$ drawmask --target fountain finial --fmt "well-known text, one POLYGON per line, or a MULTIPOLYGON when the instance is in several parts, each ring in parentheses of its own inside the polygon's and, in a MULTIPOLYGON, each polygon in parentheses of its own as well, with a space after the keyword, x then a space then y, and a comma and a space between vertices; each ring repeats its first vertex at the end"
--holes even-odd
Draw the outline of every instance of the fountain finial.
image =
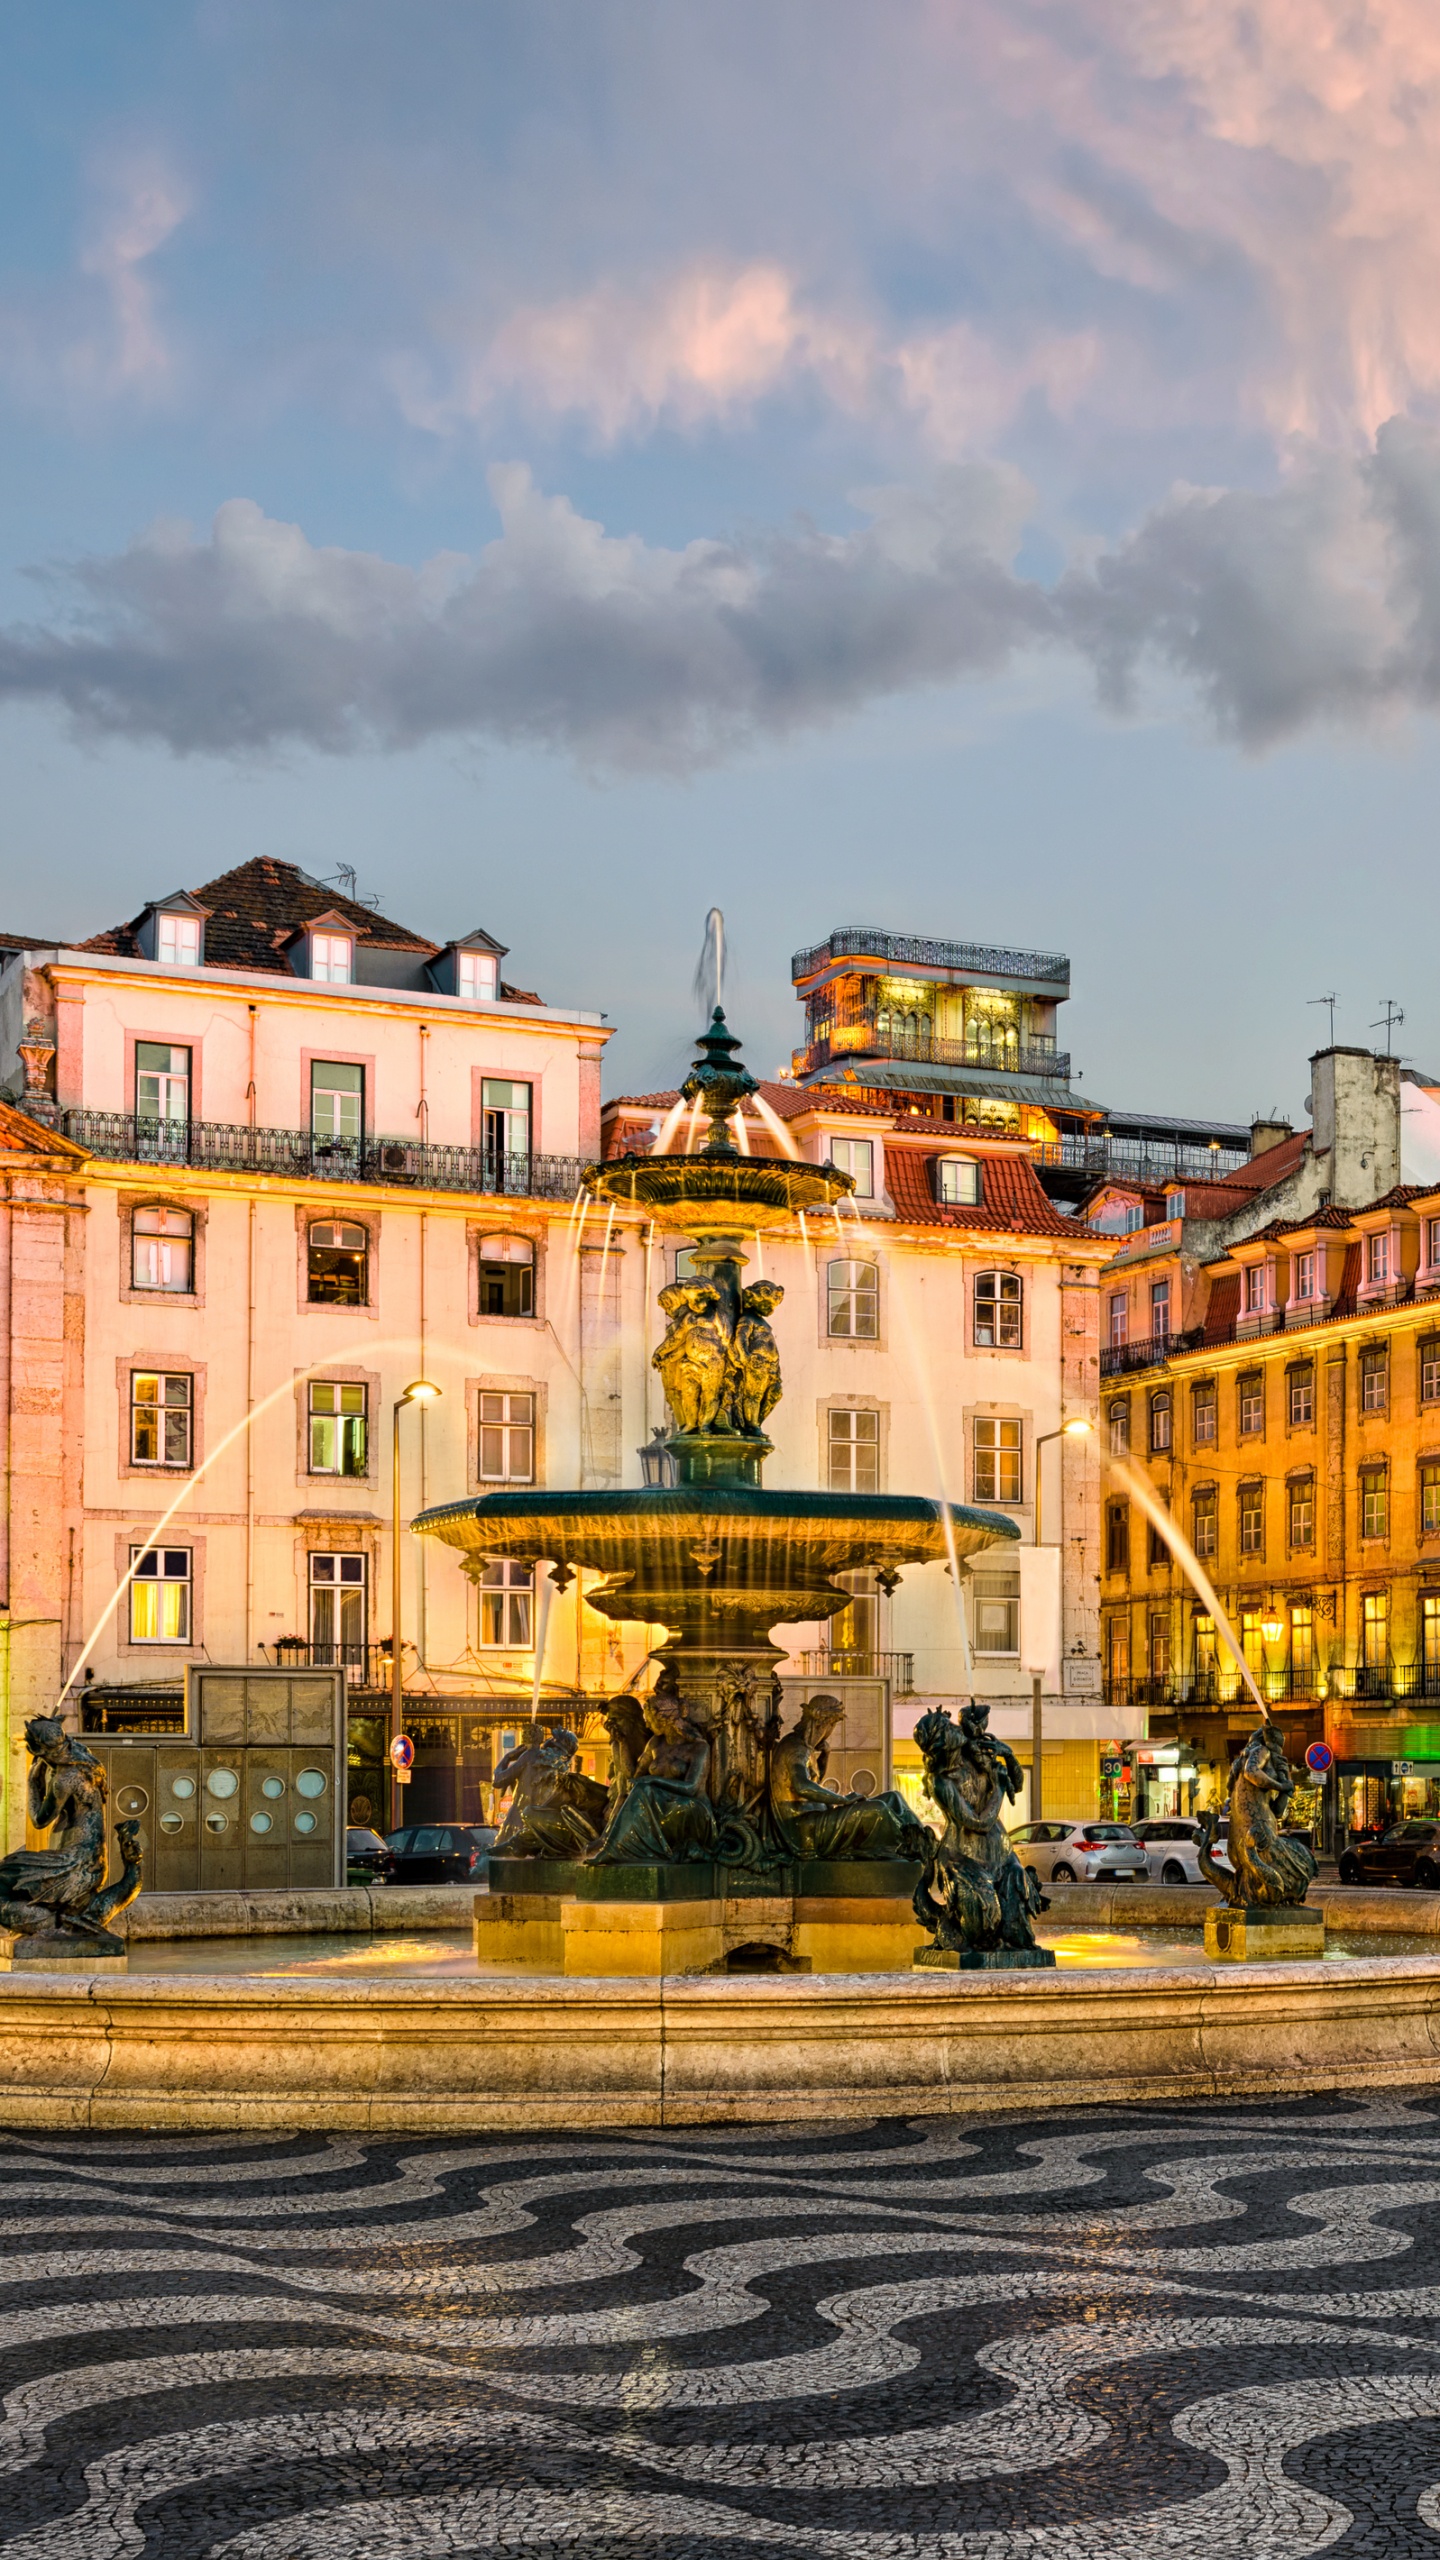
POLYGON ((736 1158, 738 1151, 728 1136, 726 1123, 740 1101, 758 1090, 757 1082, 739 1059, 740 1041, 728 1031, 724 1011, 717 1003, 708 1028, 696 1045, 699 1053, 681 1090, 684 1100, 700 1103, 711 1132, 701 1153, 710 1157, 736 1158))

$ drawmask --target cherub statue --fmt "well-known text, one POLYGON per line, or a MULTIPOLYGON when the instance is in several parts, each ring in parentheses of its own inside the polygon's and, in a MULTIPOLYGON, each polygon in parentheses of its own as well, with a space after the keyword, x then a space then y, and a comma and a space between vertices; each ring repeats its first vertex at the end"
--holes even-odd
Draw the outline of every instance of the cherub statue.
POLYGON ((748 1436, 760 1436, 766 1418, 782 1394, 779 1350, 767 1319, 784 1295, 783 1289, 774 1282, 762 1280, 745 1289, 740 1298, 740 1316, 735 1329, 730 1359, 729 1404, 734 1427, 748 1436))
POLYGON ((492 1783, 498 1790, 515 1789, 511 1806, 495 1846, 499 1854, 567 1859, 581 1855, 598 1839, 608 1809, 606 1788, 571 1767, 577 1748, 576 1736, 564 1730, 549 1734, 536 1722, 527 1727, 523 1741, 497 1764, 492 1783))
POLYGON ((696 1435, 713 1429, 724 1407, 732 1350, 731 1337, 723 1316, 721 1294, 712 1283, 682 1280, 660 1291, 658 1301, 669 1319, 666 1335, 653 1357, 677 1431, 696 1435))

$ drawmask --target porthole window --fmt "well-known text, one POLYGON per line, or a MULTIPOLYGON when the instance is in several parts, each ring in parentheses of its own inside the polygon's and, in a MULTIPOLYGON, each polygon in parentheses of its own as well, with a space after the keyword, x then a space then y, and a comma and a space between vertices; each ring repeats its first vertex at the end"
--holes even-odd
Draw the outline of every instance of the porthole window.
POLYGON ((221 1834, 229 1829, 229 1821, 226 1815, 210 1811, 205 1818, 206 1830, 213 1834, 221 1834))
POLYGON ((317 1817, 313 1812, 301 1811, 294 1817, 294 1828, 297 1834, 309 1834, 317 1828, 317 1817))
POLYGON ((299 1772, 295 1781, 298 1794, 305 1798, 318 1798, 327 1792, 328 1782, 326 1774, 321 1770, 310 1768, 299 1772))
POLYGON ((223 1800, 233 1797, 238 1790, 239 1780, 237 1773, 229 1768, 219 1767, 209 1771, 205 1782, 207 1790, 214 1797, 223 1800))
POLYGON ((173 1834, 182 1831, 184 1827, 184 1816, 170 1810, 160 1816, 160 1827, 163 1832, 173 1834))
POLYGON ((284 1781, 277 1776, 268 1776, 262 1780, 261 1792, 266 1798, 275 1799, 282 1797, 285 1791, 284 1781))
POLYGON ((273 1818, 269 1812, 257 1811, 250 1816, 250 1829, 256 1834, 265 1834, 271 1830, 273 1818))
POLYGON ((192 1799, 195 1794, 195 1780, 186 1774, 171 1778, 170 1791, 175 1798, 182 1800, 192 1799))
POLYGON ((149 1808, 150 1799, 148 1794, 142 1787, 127 1784, 119 1790, 116 1800, 116 1809, 119 1814, 127 1816, 143 1815, 149 1808))

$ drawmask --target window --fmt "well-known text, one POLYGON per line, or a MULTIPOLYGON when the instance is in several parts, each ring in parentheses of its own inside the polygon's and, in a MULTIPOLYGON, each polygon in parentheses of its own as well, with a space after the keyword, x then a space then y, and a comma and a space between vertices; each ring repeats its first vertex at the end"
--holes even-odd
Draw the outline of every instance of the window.
POLYGON ((1171 1551, 1167 1541, 1159 1527, 1153 1522, 1148 1522, 1147 1562, 1151 1570, 1168 1565, 1171 1560, 1171 1551))
POLYGON ((866 1140, 838 1138, 832 1141, 830 1152, 831 1160, 839 1171, 851 1174, 857 1197, 868 1199, 873 1197, 874 1183, 873 1176, 874 1154, 873 1142, 866 1140))
POLYGON ((1424 1223, 1427 1265, 1432 1269, 1440 1266, 1440 1217, 1428 1218, 1424 1223))
POLYGON ((937 1161, 935 1171, 938 1200, 945 1205, 978 1205, 981 1198, 981 1183, 980 1166, 975 1160, 959 1158, 942 1158, 937 1161))
POLYGON ((1167 1189, 1165 1200, 1165 1217, 1170 1220, 1183 1219, 1186 1208, 1186 1194, 1184 1189, 1167 1189))
POLYGON ((1246 1314, 1263 1312, 1266 1305, 1265 1280, 1265 1268, 1263 1264, 1251 1264, 1243 1268, 1243 1307, 1246 1314))
POLYGON ((1214 1558, 1218 1547, 1218 1500, 1216 1487, 1202 1487, 1196 1489, 1193 1498, 1193 1534, 1192 1541, 1197 1558, 1214 1558))
POLYGON ((1192 1390, 1192 1440, 1195 1447, 1214 1445, 1217 1437, 1218 1411, 1216 1386, 1213 1381, 1198 1383, 1192 1390))
POLYGON ((1241 1650, 1245 1661, 1252 1672, 1260 1679, 1268 1668, 1265 1660, 1262 1615, 1258 1609, 1247 1609, 1240 1613, 1241 1650))
POLYGON ((974 1341, 977 1346, 1020 1348, 1022 1343, 1022 1282, 1018 1276, 1007 1272, 987 1271, 977 1274, 974 1289, 974 1341))
POLYGON ((309 1473, 363 1478, 367 1471, 368 1427, 368 1391, 365 1385, 311 1379, 308 1391, 309 1429, 309 1473))
POLYGON ((485 1482, 532 1483, 535 1475, 535 1393, 482 1391, 479 1400, 479 1478, 485 1482))
POLYGON ((1309 1473, 1289 1479, 1287 1487, 1287 1528, 1288 1544, 1292 1550, 1310 1550, 1314 1544, 1314 1476, 1309 1473))
POLYGON ((875 1411, 831 1408, 828 1415, 827 1438, 827 1480, 829 1489, 837 1492, 870 1493, 879 1491, 879 1416, 875 1411))
POLYGON ((190 1112, 191 1049, 141 1041, 136 1043, 136 1118, 143 1122, 184 1126, 188 1124, 190 1112))
POLYGON ((1125 1203, 1123 1233, 1134 1233, 1144 1229, 1146 1222, 1145 1208, 1141 1201, 1133 1201, 1125 1203))
POLYGON ((1421 1662, 1429 1672, 1440 1668, 1440 1593, 1426 1592, 1421 1595, 1421 1662))
POLYGON ((1151 1395, 1149 1407, 1150 1448, 1153 1453, 1168 1453, 1172 1445, 1172 1398, 1169 1390, 1161 1390, 1151 1395))
POLYGON ((1017 1571, 977 1573, 972 1574, 973 1614, 972 1647, 977 1655, 1016 1655, 1019 1649, 1020 1578, 1017 1571))
POLYGON ((1429 1459, 1420 1461, 1418 1473, 1419 1528, 1421 1536, 1440 1534, 1440 1460, 1429 1459))
POLYGON ((192 1377, 187 1373, 131 1373, 130 1460, 135 1465, 189 1468, 192 1464, 192 1377))
POLYGON ((1390 1275, 1390 1238, 1387 1233, 1366 1237, 1366 1282, 1373 1284, 1383 1284, 1388 1282, 1390 1275))
POLYGON ((1237 1384, 1238 1428, 1241 1436, 1255 1436, 1264 1433, 1264 1398, 1262 1373, 1254 1372, 1241 1377, 1237 1384))
POLYGON ((324 1668, 339 1665, 364 1670, 368 1621, 367 1596, 367 1560, 364 1554, 311 1552, 309 1560, 311 1662, 324 1668))
POLYGON ((364 1135, 364 1070, 361 1066, 336 1062, 311 1061, 311 1132, 313 1139, 336 1147, 357 1148, 364 1135))
POLYGON ((1293 1674, 1305 1681, 1313 1679, 1315 1664, 1313 1607, 1308 1603, 1293 1603, 1290 1610, 1290 1667, 1293 1674))
POLYGON ((1122 1291, 1110 1294, 1108 1305, 1108 1339, 1111 1349, 1124 1346, 1128 1338, 1128 1295, 1122 1291))
POLYGON ((851 1595, 847 1606, 833 1617, 829 1624, 829 1648, 832 1658, 838 1654, 849 1657, 849 1667, 856 1672, 873 1671, 878 1644, 878 1593, 873 1571, 861 1569, 837 1577, 851 1595))
POLYGON ((161 913, 157 919, 156 956, 160 963, 177 966, 198 965, 200 950, 200 921, 197 917, 178 913, 161 913))
POLYGON ((498 1559, 485 1563, 480 1576, 480 1645, 528 1651, 532 1643, 533 1567, 508 1559, 498 1559))
POLYGON ((193 1286, 194 1219, 192 1213, 163 1206, 137 1208, 132 1219, 132 1285, 135 1289, 191 1293, 193 1286))
POLYGON ((1382 1463, 1362 1468, 1360 1472, 1361 1539, 1382 1540, 1388 1537, 1388 1470, 1382 1463))
POLYGON ((1171 1632, 1168 1616, 1152 1612, 1148 1624, 1148 1671, 1152 1680, 1161 1681, 1168 1679, 1171 1668, 1171 1632))
POLYGON ((1111 1699, 1119 1699, 1129 1680, 1130 1658, 1130 1632, 1127 1618, 1113 1617, 1108 1622, 1106 1633, 1106 1652, 1111 1699))
POLYGON ((311 976, 316 983, 351 984, 353 973, 353 945, 350 936, 314 931, 310 936, 311 976))
POLYGON ((974 1418, 974 1493, 976 1501, 994 1501, 1018 1504, 1022 1499, 1022 1427, 1020 1419, 974 1418))
POLYGON ((1130 1446, 1130 1407, 1128 1398, 1120 1398, 1111 1402, 1108 1409, 1109 1441, 1111 1454, 1123 1456, 1128 1454, 1130 1446))
POLYGON ((1315 1295, 1315 1280, 1316 1256, 1312 1250, 1293 1256, 1292 1269, 1292 1297, 1298 1301, 1311 1301, 1315 1295))
POLYGON ((133 1643, 190 1643, 191 1632, 192 1551, 187 1548, 146 1549, 136 1545, 129 1552, 134 1577, 130 1585, 130 1636, 133 1643))
POLYGON ((486 1160, 486 1179, 502 1189, 523 1188, 527 1181, 531 1148, 532 1090, 530 1084, 487 1078, 482 1081, 483 1144, 486 1160))
POLYGON ((828 1334, 835 1338, 878 1339, 879 1272, 876 1263, 838 1258, 827 1265, 828 1334))
POLYGON ((1254 1556, 1264 1552, 1263 1484, 1255 1480, 1241 1485, 1238 1490, 1239 1549, 1242 1556, 1254 1556))
POLYGON ((1169 1336, 1170 1325, 1171 1287, 1168 1279, 1150 1285, 1150 1320, 1151 1338, 1158 1340, 1169 1336))
POLYGON ((483 1317, 531 1317, 534 1312, 534 1246, 525 1238, 494 1234, 481 1239, 478 1251, 478 1313, 483 1317))
POLYGON ((498 964, 496 955, 476 949, 460 949, 456 955, 456 992, 463 1000, 478 1001, 494 998, 498 991, 498 964))
POLYGON ((1360 1357, 1360 1406, 1363 1413, 1384 1413, 1388 1407, 1388 1353, 1385 1346, 1362 1349, 1360 1357))
POLYGON ((1440 1337, 1432 1336, 1422 1341, 1419 1347, 1419 1401, 1424 1404, 1440 1401, 1440 1337))
POLYGON ((1381 1591, 1362 1594, 1360 1638, 1362 1666, 1372 1669, 1382 1669, 1388 1664, 1389 1592, 1381 1591))
POLYGON ((357 1223, 336 1220, 313 1223, 308 1231, 308 1298, 311 1303, 342 1305, 364 1305, 368 1303, 368 1237, 366 1229, 357 1223))
POLYGON ((1105 1525, 1105 1567, 1107 1574, 1128 1573, 1129 1557, 1129 1507, 1125 1502, 1107 1503, 1105 1525))
POLYGON ((1311 1362, 1292 1365, 1287 1372, 1287 1411, 1290 1428, 1304 1428, 1314 1426, 1314 1368, 1311 1362))
POLYGON ((1216 1631, 1213 1617, 1209 1612, 1197 1609, 1193 1623, 1194 1645, 1194 1668, 1198 1690, 1202 1697, 1210 1694, 1214 1687, 1217 1664, 1217 1646, 1216 1631))

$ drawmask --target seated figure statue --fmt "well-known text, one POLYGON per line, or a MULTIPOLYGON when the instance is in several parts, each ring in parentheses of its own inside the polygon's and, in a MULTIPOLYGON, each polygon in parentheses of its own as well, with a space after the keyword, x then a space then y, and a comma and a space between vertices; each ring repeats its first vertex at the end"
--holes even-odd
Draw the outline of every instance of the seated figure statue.
POLYGON ((770 1760, 770 1801, 775 1823, 790 1855, 806 1861, 869 1859, 925 1860, 932 1846, 931 1834, 897 1792, 867 1796, 840 1793, 819 1783, 816 1757, 843 1715, 842 1703, 831 1695, 820 1694, 805 1702, 797 1725, 775 1743, 770 1760))
POLYGON ((714 1855, 718 1824, 708 1790, 711 1750, 709 1737, 690 1715, 669 1671, 664 1673, 642 1711, 651 1737, 640 1757, 627 1792, 617 1806, 599 1844, 590 1850, 587 1864, 650 1864, 707 1859, 714 1855))
POLYGON ((495 1855, 576 1859, 592 1847, 604 1823, 607 1795, 604 1785, 572 1769, 577 1737, 565 1730, 549 1734, 537 1723, 530 1724, 521 1743, 498 1762, 492 1782, 497 1789, 514 1788, 511 1806, 495 1845, 495 1855))
POLYGON ((917 1722, 915 1738, 924 1760, 926 1790, 946 1823, 913 1901, 917 1917, 933 1932, 937 1946, 955 1951, 1036 1951, 1032 1917, 1048 1907, 1035 1879, 1012 1850, 1003 1819, 1008 1804, 1019 1795, 1024 1778, 1016 1754, 988 1729, 989 1704, 973 1699, 964 1706, 958 1727, 944 1710, 933 1710, 917 1722))

